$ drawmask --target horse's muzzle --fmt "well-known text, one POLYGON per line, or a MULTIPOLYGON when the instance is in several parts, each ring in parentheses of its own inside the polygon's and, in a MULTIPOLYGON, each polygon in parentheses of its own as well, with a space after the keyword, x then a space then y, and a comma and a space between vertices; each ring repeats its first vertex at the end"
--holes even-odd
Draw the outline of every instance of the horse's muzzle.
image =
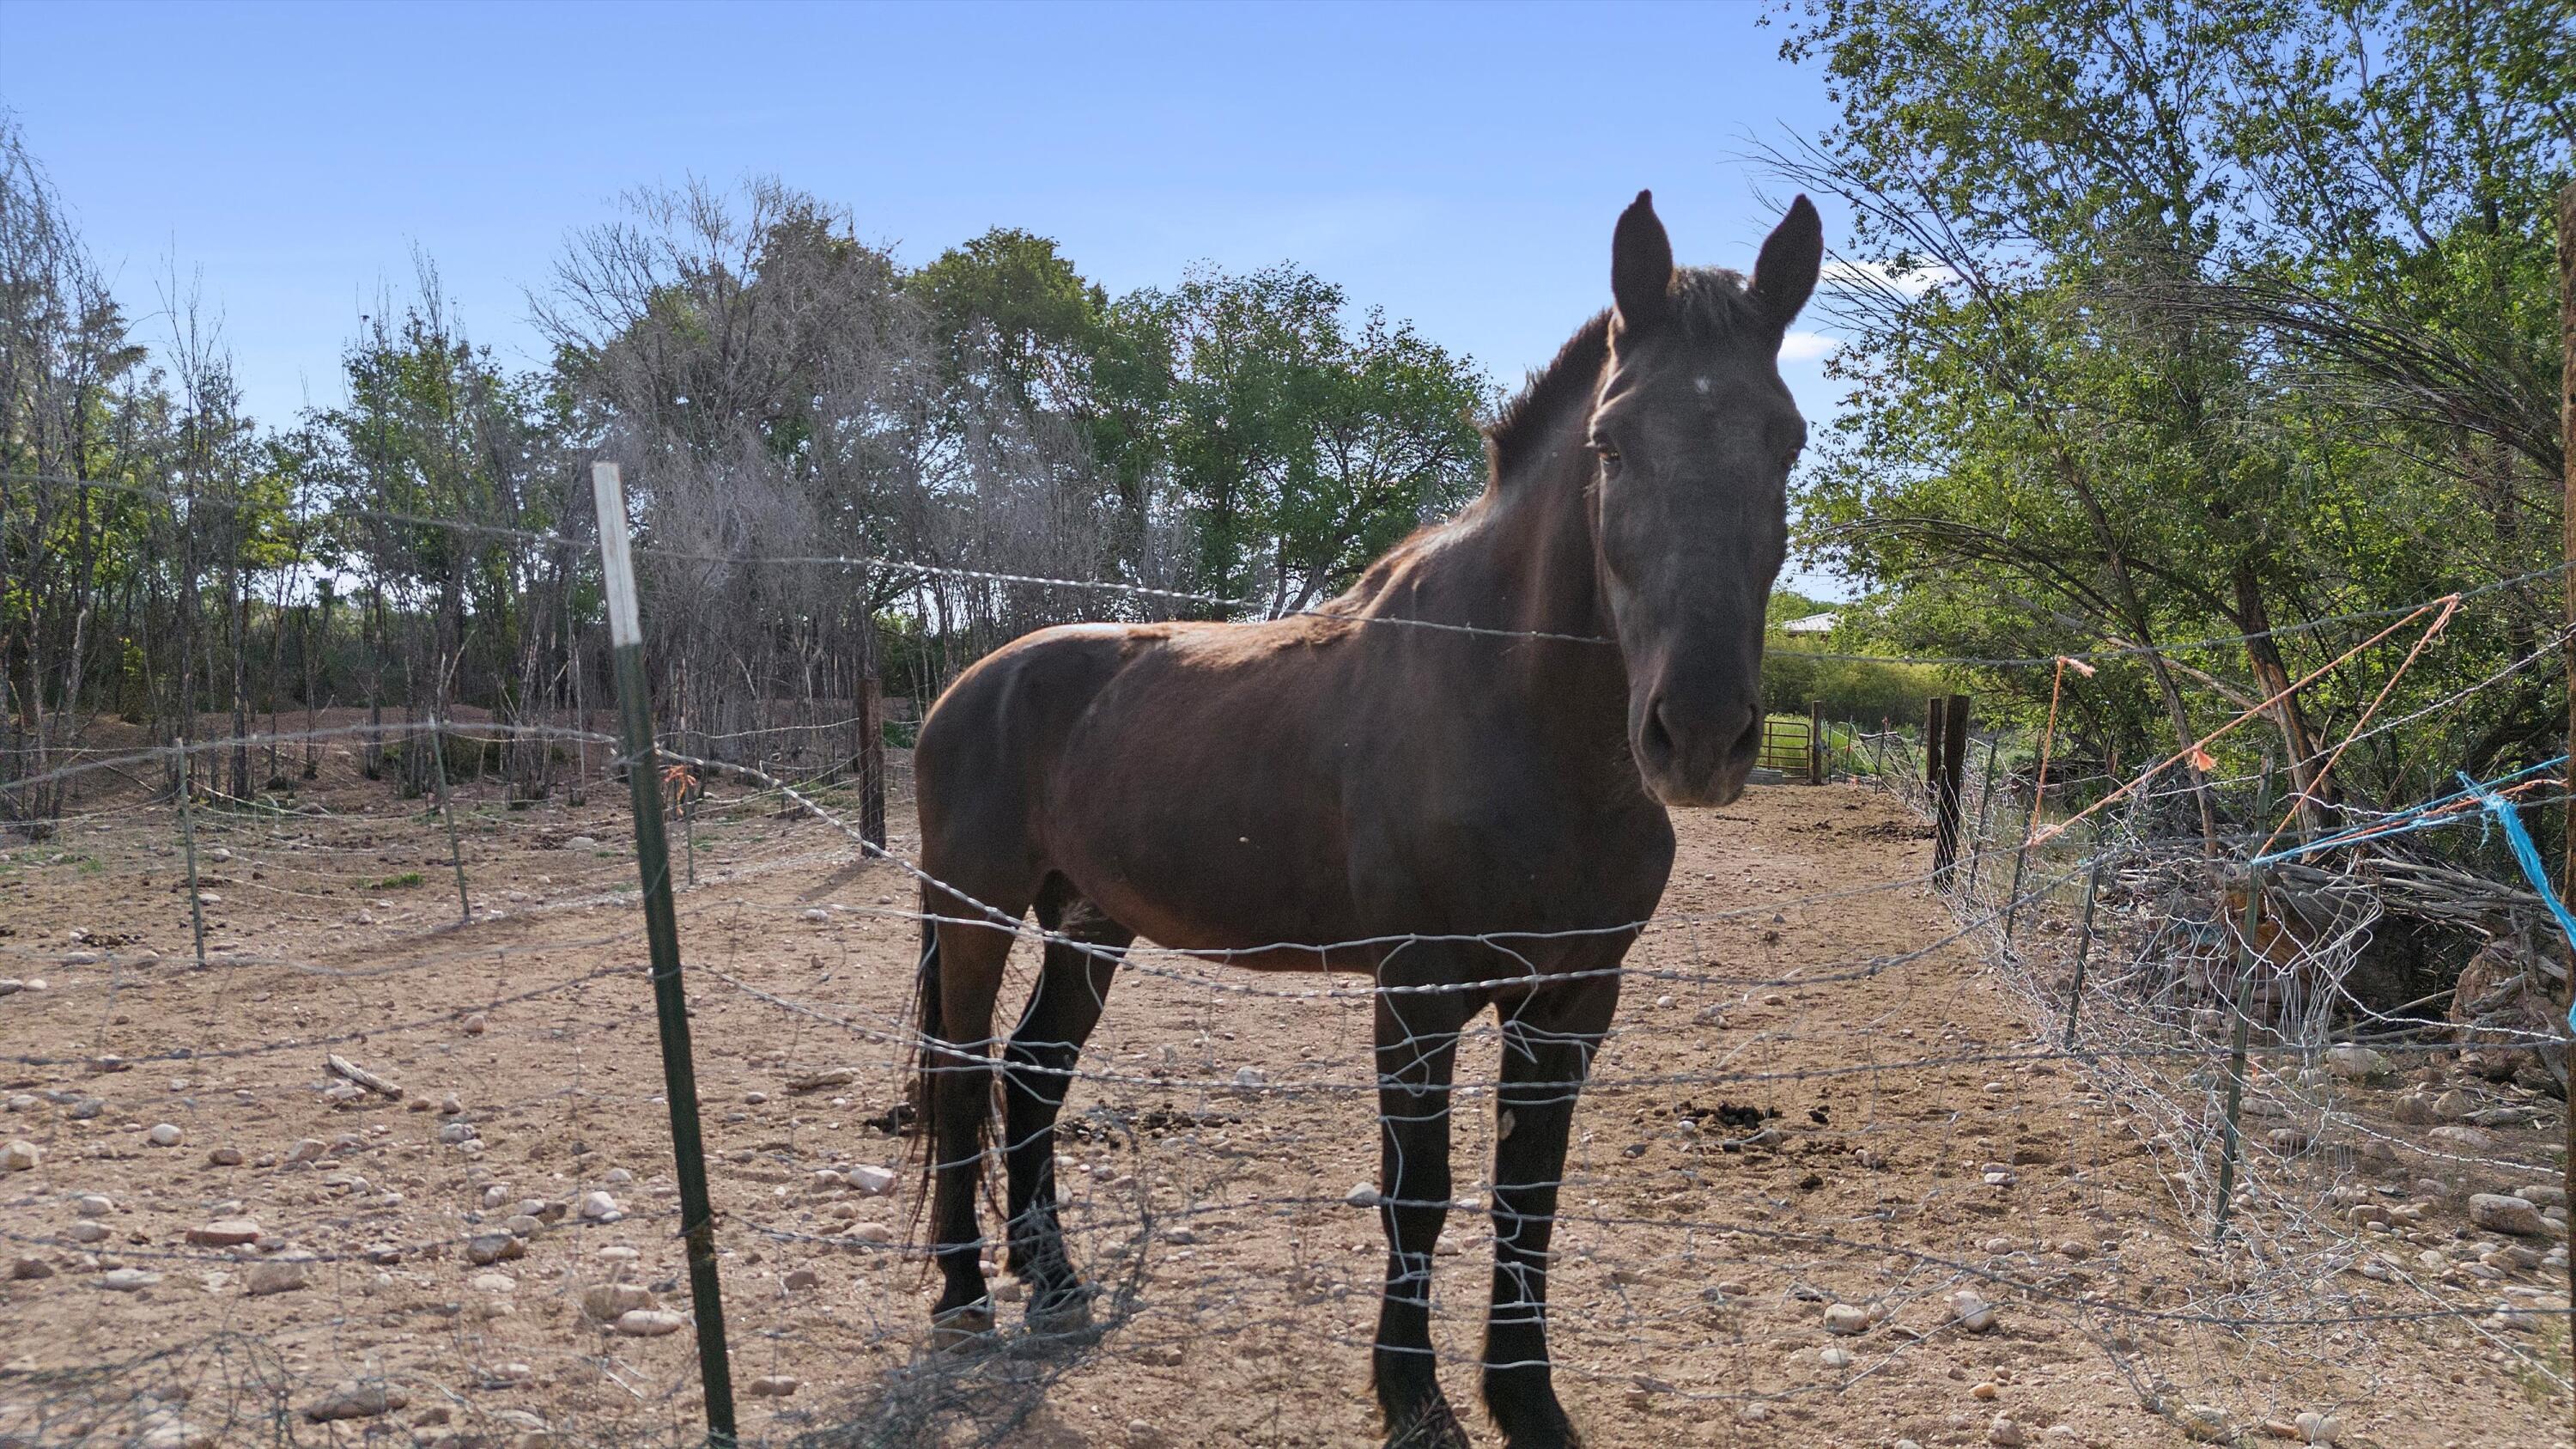
POLYGON ((1647 702, 1636 727, 1633 744, 1642 779, 1651 793, 1670 807, 1724 806, 1739 798, 1760 752, 1762 716, 1756 703, 1739 701, 1693 707, 1661 692, 1647 702))

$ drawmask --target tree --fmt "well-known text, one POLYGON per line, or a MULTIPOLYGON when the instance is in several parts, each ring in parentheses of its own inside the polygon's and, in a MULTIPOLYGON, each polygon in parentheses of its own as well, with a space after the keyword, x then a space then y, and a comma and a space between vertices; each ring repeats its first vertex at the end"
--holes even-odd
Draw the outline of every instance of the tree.
MULTIPOLYGON (((2548 308, 2546 196, 2565 174, 2572 65, 2525 65, 2514 46, 2567 57, 2551 3, 2223 4, 2192 0, 1818 1, 1794 12, 1786 55, 1822 66, 1845 111, 1838 127, 1775 158, 1786 173, 1843 196, 1855 218, 1841 312, 1854 337, 1833 365, 1854 399, 1799 489, 1806 549, 1885 589, 1874 615, 1882 639, 1927 652, 2001 657, 2126 647, 2140 651, 2077 693, 2074 715, 2104 749, 2173 749, 2368 636, 2385 617, 2274 633, 2283 625, 2410 604, 2460 585, 2511 579, 2554 558, 2556 507, 2539 483, 2538 427, 2556 365, 2548 308)), ((2528 752, 2550 733, 2530 698, 2507 688, 2345 759, 2336 778, 2383 801, 2423 789, 2422 758, 2480 769, 2528 752)), ((2554 603, 2518 585, 2453 623, 2446 648, 2411 673, 2383 715, 2428 703, 2533 647, 2554 603)), ((2318 812, 2335 796, 2311 779, 2324 748, 2357 718, 2395 658, 2380 654, 2269 711, 2277 750, 2318 812)), ((1980 687, 2039 705, 2046 673, 2002 670, 1980 687)))

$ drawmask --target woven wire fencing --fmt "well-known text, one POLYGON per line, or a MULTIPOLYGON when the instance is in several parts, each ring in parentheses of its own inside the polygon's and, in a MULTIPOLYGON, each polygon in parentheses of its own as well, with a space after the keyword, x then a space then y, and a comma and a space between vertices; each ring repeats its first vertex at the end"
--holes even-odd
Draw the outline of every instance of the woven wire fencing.
MULTIPOLYGON (((2010 768, 1969 771, 1958 861, 1932 871, 1924 781, 1903 741, 1851 737, 1877 759, 1859 782, 1762 789, 1729 810, 1683 813, 1674 881, 1625 962, 1622 1010, 1583 1099, 1559 1210, 1552 1355, 1561 1391, 1593 1442, 2162 1442, 2265 1431, 2418 1443, 2391 1408, 2438 1384, 2494 1442, 2544 1442, 2568 1404, 2564 1211, 2545 1023, 2398 1010, 2355 986, 2391 909, 2422 910, 2429 887, 2348 854, 2274 871, 2243 991, 2241 866, 2264 829, 2240 780, 2215 854, 2181 787, 2155 781, 2078 827, 2031 844, 2029 789, 2010 768), (2230 1082, 2241 1083, 2234 1167, 2226 1167, 2230 1082)), ((627 813, 614 743, 583 729, 330 720, 241 742, 313 763, 251 801, 171 792, 172 747, 103 732, 69 763, 70 813, 0 859, 0 1052, 9 1358, 0 1368, 0 1434, 25 1443, 696 1443, 704 1434, 627 813), (445 799, 403 799, 370 776, 370 749, 439 749, 445 799), (565 790, 517 800, 481 764, 534 741, 561 753, 565 790)), ((1364 1382, 1382 1272, 1368 981, 1250 974, 1189 953, 1137 947, 1079 1064, 1056 1147, 1071 1256, 1103 1294, 1087 1334, 1021 1334, 998 1260, 1004 1330, 978 1352, 926 1352, 929 1289, 906 1092, 919 912, 905 753, 889 751, 886 848, 862 846, 846 719, 668 736, 676 877, 744 1438, 758 1443, 1356 1443, 1381 1435, 1364 1382)), ((1450 1097, 1458 1196, 1432 1274, 1434 1337, 1470 1426, 1492 1236, 1483 1215, 1498 1037, 1471 1026, 1450 1097)), ((2487 924, 2482 986, 2550 994, 2537 899, 2490 881, 2444 898, 2487 924)), ((1023 945, 1005 1003, 1026 997, 1034 952, 1023 945)))

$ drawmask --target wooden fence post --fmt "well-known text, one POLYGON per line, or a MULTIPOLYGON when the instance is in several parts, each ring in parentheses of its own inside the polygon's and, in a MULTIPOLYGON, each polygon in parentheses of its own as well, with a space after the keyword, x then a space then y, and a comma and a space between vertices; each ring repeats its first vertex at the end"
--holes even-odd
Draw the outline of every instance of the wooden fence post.
POLYGON ((1963 799, 1963 781, 1970 722, 1968 695, 1952 695, 1945 702, 1940 758, 1940 783, 1935 802, 1935 860, 1936 884, 1946 886, 1957 861, 1963 799))
POLYGON ((179 804, 196 967, 201 971, 206 968, 205 919, 199 880, 198 856, 192 810, 192 767, 186 730, 183 726, 176 752, 178 768, 179 804))
MULTIPOLYGON (((2568 668, 2568 751, 2576 757, 2576 181, 2559 191, 2557 240, 2562 328, 2562 451, 2564 455, 2563 550, 2568 567, 2559 580, 2570 632, 2564 647, 2568 668)), ((2563 1006, 2571 1037, 2565 1048, 2571 1073, 2576 1073, 2576 950, 2567 959, 2567 988, 2563 1006)), ((2576 1106, 2563 1113, 2565 1137, 2564 1182, 2571 1195, 2576 1195, 2576 1106)), ((2562 896, 2576 891, 2576 801, 2567 806, 2567 860, 2560 887, 2562 896)), ((2576 1296, 2576 1255, 2570 1255, 2567 1271, 2569 1293, 2576 1296)), ((2566 774, 2576 780, 2576 759, 2571 759, 2566 774)))
MULTIPOLYGON (((887 842, 885 741, 880 674, 874 666, 871 649, 871 661, 862 672, 860 691, 860 833, 865 844, 882 850, 887 842)), ((872 620, 863 627, 874 629, 872 620)))
POLYGON ((451 800, 447 776, 444 766, 444 735, 438 713, 433 708, 428 738, 433 760, 436 802, 446 828, 460 908, 460 924, 471 924, 472 914, 466 875, 462 864, 460 839, 451 800))
POLYGON ((638 862, 687 1255, 709 1441, 729 1449, 737 1436, 685 993, 683 988, 656 755, 621 480, 615 463, 596 463, 593 478, 621 722, 621 738, 634 813, 638 862))
POLYGON ((1809 740, 1808 783, 1815 786, 1825 783, 1826 776, 1824 722, 1821 700, 1811 700, 1809 720, 1809 740))
MULTIPOLYGON (((1939 794, 1940 766, 1943 750, 1942 739, 1947 716, 1945 699, 1935 696, 1927 701, 1924 740, 1924 762, 1922 774, 1926 793, 1925 810, 1937 819, 1939 794)), ((1940 848, 1936 831, 1936 865, 1940 848)))

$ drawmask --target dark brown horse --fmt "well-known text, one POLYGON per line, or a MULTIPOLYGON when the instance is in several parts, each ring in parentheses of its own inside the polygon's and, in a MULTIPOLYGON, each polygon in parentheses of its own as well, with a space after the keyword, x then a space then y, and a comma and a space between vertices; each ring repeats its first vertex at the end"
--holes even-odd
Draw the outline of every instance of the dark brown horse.
POLYGON ((1820 219, 1801 197, 1762 247, 1754 274, 1675 268, 1664 228, 1641 192, 1613 233, 1612 308, 1584 326, 1489 430, 1490 480, 1478 501, 1390 552, 1351 591, 1312 614, 1258 623, 1069 626, 1032 634, 965 672, 923 723, 916 758, 923 869, 952 889, 928 888, 920 992, 923 1125, 932 1143, 934 1254, 944 1276, 933 1337, 951 1343, 992 1329, 975 1212, 991 1098, 994 1007, 1018 922, 1032 907, 1049 934, 1036 988, 1003 1050, 1009 1265, 1030 1284, 1033 1326, 1080 1322, 1086 1302, 1058 1228, 1052 1127, 1123 950, 1138 936, 1260 968, 1373 972, 1387 1269, 1372 1367, 1393 1444, 1465 1443, 1438 1385, 1427 1323, 1431 1258, 1451 1200, 1448 1115, 1454 1050, 1463 1024, 1492 1003, 1503 1041, 1491 1209, 1496 1245, 1482 1384, 1493 1419, 1514 1446, 1577 1442, 1552 1387, 1544 1327, 1546 1270, 1571 1112, 1619 996, 1618 964, 1661 897, 1674 848, 1667 808, 1733 801, 1758 753, 1764 607, 1785 550, 1785 482, 1805 427, 1776 369, 1777 349, 1820 274, 1820 219))

